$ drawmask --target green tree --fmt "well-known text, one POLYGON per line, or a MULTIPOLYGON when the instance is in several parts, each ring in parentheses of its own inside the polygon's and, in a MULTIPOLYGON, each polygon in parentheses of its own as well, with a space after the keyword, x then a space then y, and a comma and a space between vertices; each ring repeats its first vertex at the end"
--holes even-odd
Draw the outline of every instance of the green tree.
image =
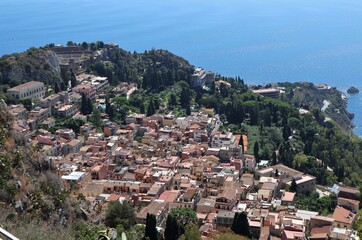
POLYGON ((147 214, 146 222, 145 233, 144 238, 146 239, 153 240, 157 240, 158 238, 158 232, 156 226, 157 222, 156 220, 156 216, 152 214, 147 214))
POLYGON ((173 209, 172 209, 168 216, 166 223, 165 236, 166 240, 171 240, 178 239, 181 235, 185 233, 185 226, 186 226, 191 223, 196 224, 197 224, 197 218, 196 214, 192 209, 188 208, 175 208, 173 209))
POLYGON ((165 239, 166 240, 177 240, 179 235, 180 235, 176 219, 174 215, 169 214, 167 217, 165 231, 164 235, 165 239))
POLYGON ((150 100, 147 108, 147 114, 145 115, 150 116, 151 116, 155 114, 156 110, 155 108, 154 101, 152 100, 150 100))
POLYGON ((246 213, 245 212, 241 212, 241 213, 236 212, 234 218, 231 228, 231 230, 232 230, 237 234, 249 237, 250 235, 249 225, 246 213))
POLYGON ((81 104, 80 111, 83 115, 87 115, 88 111, 87 110, 87 99, 85 93, 82 93, 81 104))
POLYGON ((100 110, 96 108, 95 109, 91 115, 90 114, 89 121, 92 122, 96 127, 100 127, 102 122, 101 123, 101 119, 100 110))
POLYGON ((72 41, 67 41, 67 42, 66 46, 69 47, 74 46, 77 44, 72 41))
POLYGON ((92 100, 89 98, 87 98, 86 101, 86 114, 91 114, 93 111, 93 107, 92 100))
POLYGON ((253 150, 254 150, 254 156, 256 160, 257 163, 259 163, 259 159, 260 161, 259 156, 259 143, 257 142, 255 142, 253 150))
POLYGON ((139 109, 140 107, 140 113, 143 114, 145 113, 145 106, 143 102, 141 103, 139 109))
POLYGON ((88 43, 87 42, 83 42, 81 46, 83 50, 87 50, 88 48, 88 43))
POLYGON ((105 225, 109 227, 116 228, 118 224, 119 226, 120 224, 125 228, 123 229, 127 230, 134 226, 136 217, 134 208, 127 202, 120 203, 119 201, 113 201, 115 202, 110 202, 107 209, 105 219, 105 225))
POLYGON ((186 107, 186 114, 187 116, 191 115, 191 109, 189 105, 186 107))
POLYGON ((273 151, 272 156, 272 161, 271 165, 276 165, 277 163, 277 156, 276 151, 273 151))
POLYGON ((173 93, 172 92, 169 96, 168 101, 168 106, 171 108, 175 107, 176 105, 177 107, 177 98, 175 94, 173 93))
POLYGON ((189 223, 185 228, 185 232, 184 234, 180 236, 179 240, 201 240, 200 233, 198 228, 195 224, 191 223, 189 223))
POLYGON ((55 93, 59 93, 60 91, 59 85, 56 83, 54 85, 54 91, 55 93))
POLYGON ((291 181, 290 191, 293 192, 297 192, 297 184, 295 179, 293 177, 292 183, 291 181))
POLYGON ((189 104, 190 106, 191 96, 191 92, 189 87, 187 83, 186 83, 182 85, 180 84, 182 87, 180 97, 180 101, 181 107, 186 108, 189 104))
POLYGON ((362 236, 362 209, 360 210, 359 210, 355 217, 356 221, 354 223, 354 230, 355 228, 357 232, 359 237, 361 238, 362 236))
POLYGON ((33 105, 32 100, 33 99, 27 98, 23 98, 25 99, 21 99, 20 101, 21 105, 22 103, 24 107, 25 108, 29 111, 31 110, 33 105))

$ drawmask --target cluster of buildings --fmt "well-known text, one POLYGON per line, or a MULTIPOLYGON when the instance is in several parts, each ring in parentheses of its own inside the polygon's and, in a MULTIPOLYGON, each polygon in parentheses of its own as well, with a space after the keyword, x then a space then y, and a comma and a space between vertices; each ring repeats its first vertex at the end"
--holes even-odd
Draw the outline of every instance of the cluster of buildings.
MULTIPOLYGON (((322 216, 317 212, 301 210, 295 203, 296 195, 316 191, 316 178, 280 164, 259 169, 254 156, 244 153, 247 147, 247 136, 235 134, 226 130, 221 130, 219 116, 214 113, 212 109, 202 109, 186 117, 176 117, 171 113, 162 115, 158 114, 148 117, 143 114, 127 114, 126 125, 122 127, 106 118, 102 119, 102 131, 87 123, 80 127, 79 134, 68 128, 62 128, 52 133, 46 129, 54 126, 56 118, 71 117, 75 118, 80 117, 79 110, 80 95, 84 93, 88 98, 95 99, 108 87, 107 79, 90 75, 82 74, 77 77, 79 84, 70 91, 54 94, 46 98, 41 97, 42 91, 38 82, 29 82, 35 86, 28 89, 18 85, 18 94, 12 89, 8 94, 39 98, 38 104, 30 113, 21 105, 12 105, 8 107, 9 111, 15 118, 14 130, 26 135, 32 145, 45 155, 50 164, 56 167, 58 173, 74 196, 83 196, 95 206, 105 206, 112 201, 128 201, 139 208, 136 214, 138 223, 145 223, 148 213, 156 215, 157 225, 164 229, 168 212, 174 208, 183 207, 193 209, 197 214, 200 231, 204 237, 211 235, 221 227, 231 227, 236 212, 246 212, 252 236, 258 239, 342 239, 359 239, 352 228, 359 205, 358 190, 339 186, 335 186, 329 190, 337 195, 337 206, 331 216, 322 216), (297 187, 295 192, 287 191, 295 180, 297 187)), ((208 79, 207 73, 200 73, 197 78, 208 79)), ((84 210, 83 214, 92 214, 84 210)), ((132 88, 124 88, 128 92, 132 88)))
MULTIPOLYGON (((100 77, 88 74, 82 74, 77 77, 78 85, 66 91, 53 94, 49 96, 45 97, 45 92, 44 83, 36 81, 32 81, 7 90, 7 94, 11 95, 16 99, 24 99, 28 98, 33 100, 34 108, 29 112, 22 104, 14 105, 10 105, 8 108, 10 113, 15 117, 16 121, 15 125, 18 130, 25 131, 29 129, 33 131, 39 128, 49 128, 55 125, 55 118, 61 118, 76 117, 79 113, 79 107, 81 102, 82 94, 93 100, 96 98, 97 94, 100 94, 110 85, 106 77, 100 77)), ((84 116, 80 116, 79 117, 84 118, 84 116)))
POLYGON ((215 81, 215 79, 216 75, 213 72, 204 70, 203 68, 196 68, 194 72, 191 77, 191 87, 196 88, 200 87, 204 87, 204 85, 213 81, 215 81))

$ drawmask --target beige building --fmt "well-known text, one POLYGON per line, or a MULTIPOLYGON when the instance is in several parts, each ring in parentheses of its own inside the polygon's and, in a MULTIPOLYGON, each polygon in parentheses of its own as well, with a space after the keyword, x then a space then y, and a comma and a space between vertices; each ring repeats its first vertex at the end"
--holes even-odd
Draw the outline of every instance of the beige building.
POLYGON ((41 99, 45 96, 45 92, 44 83, 36 81, 32 81, 17 86, 9 89, 7 90, 7 94, 11 95, 12 96, 16 99, 30 98, 33 99, 41 99))

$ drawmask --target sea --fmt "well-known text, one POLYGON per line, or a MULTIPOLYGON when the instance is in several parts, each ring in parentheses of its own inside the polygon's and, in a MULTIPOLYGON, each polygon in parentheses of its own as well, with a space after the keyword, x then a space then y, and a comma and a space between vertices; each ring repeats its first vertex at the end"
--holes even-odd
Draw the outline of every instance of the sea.
MULTIPOLYGON (((116 43, 125 50, 141 52, 151 49, 166 49, 185 58, 192 64, 226 76, 240 76, 246 83, 255 84, 289 81, 306 81, 316 83, 323 83, 333 86, 345 92, 352 85, 362 90, 362 1, 358 0, 206 0, 32 0, 0 0, 0 55, 23 51, 31 47, 38 47, 48 43, 63 44, 70 40, 76 42, 90 42, 99 40, 116 43)), ((355 125, 354 132, 362 137, 362 93, 348 97, 348 110, 356 115, 353 121, 355 125)))

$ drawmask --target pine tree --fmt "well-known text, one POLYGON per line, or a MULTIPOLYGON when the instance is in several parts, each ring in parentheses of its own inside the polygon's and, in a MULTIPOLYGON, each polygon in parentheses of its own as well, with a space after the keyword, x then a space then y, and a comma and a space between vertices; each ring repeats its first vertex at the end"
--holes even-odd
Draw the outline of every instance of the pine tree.
POLYGON ((157 240, 158 238, 158 232, 156 228, 156 219, 155 215, 147 213, 146 223, 145 232, 144 238, 146 239, 153 240, 157 240))

